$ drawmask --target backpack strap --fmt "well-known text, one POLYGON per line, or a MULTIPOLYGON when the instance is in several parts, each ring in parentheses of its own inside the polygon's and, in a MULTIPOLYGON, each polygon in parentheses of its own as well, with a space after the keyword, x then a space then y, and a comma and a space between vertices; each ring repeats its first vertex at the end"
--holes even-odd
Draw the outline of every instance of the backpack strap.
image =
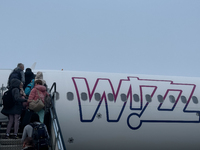
POLYGON ((38 89, 36 89, 39 97, 41 99, 38 89))
POLYGON ((38 125, 34 123, 30 123, 29 125, 32 126, 33 130, 35 126, 36 126, 38 125))

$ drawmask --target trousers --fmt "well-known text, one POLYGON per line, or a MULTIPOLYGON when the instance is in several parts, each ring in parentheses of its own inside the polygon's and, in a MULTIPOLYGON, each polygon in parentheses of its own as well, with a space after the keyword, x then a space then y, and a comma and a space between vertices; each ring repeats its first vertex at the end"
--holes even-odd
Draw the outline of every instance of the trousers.
POLYGON ((9 117, 9 121, 7 127, 6 133, 9 134, 10 134, 11 129, 14 122, 14 133, 15 135, 18 134, 19 125, 20 115, 19 114, 15 114, 13 115, 9 115, 8 119, 9 117))

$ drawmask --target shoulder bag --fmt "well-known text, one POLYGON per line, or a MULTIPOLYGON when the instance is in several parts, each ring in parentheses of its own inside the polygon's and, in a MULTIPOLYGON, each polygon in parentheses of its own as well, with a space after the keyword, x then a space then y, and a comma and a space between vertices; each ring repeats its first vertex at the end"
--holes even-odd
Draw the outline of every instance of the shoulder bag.
POLYGON ((33 100, 33 101, 29 103, 29 109, 35 111, 33 112, 37 112, 43 109, 44 107, 45 106, 40 97, 40 93, 39 95, 38 89, 37 92, 39 96, 39 98, 37 100, 33 100))

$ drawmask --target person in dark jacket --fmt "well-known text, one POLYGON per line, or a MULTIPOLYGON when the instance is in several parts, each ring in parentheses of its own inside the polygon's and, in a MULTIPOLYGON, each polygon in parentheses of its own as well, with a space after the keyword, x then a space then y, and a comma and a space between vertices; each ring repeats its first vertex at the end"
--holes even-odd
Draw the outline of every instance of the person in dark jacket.
POLYGON ((8 81, 8 86, 6 87, 10 88, 11 82, 12 79, 16 79, 20 80, 24 85, 25 83, 25 77, 23 69, 24 71, 24 64, 20 63, 19 62, 16 68, 15 68, 9 76, 8 81))
POLYGON ((3 114, 7 116, 8 116, 9 121, 7 127, 6 133, 6 137, 4 138, 10 138, 10 134, 11 128, 14 122, 14 138, 17 139, 19 138, 17 134, 18 134, 19 125, 19 121, 20 117, 23 107, 22 103, 25 102, 27 102, 27 99, 22 98, 20 92, 20 85, 22 85, 20 80, 16 79, 13 79, 12 78, 10 87, 12 91, 12 96, 15 102, 15 105, 11 108, 7 109, 4 107, 1 112, 3 114))
POLYGON ((32 80, 33 78, 34 80, 35 76, 31 69, 32 68, 26 68, 25 75, 25 79, 24 90, 27 86, 32 80))

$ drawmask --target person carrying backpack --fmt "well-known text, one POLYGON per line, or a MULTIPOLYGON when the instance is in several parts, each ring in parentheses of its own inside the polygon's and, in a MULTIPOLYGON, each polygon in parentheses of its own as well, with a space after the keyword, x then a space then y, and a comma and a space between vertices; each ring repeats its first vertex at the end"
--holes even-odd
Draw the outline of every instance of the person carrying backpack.
POLYGON ((21 141, 24 142, 25 138, 28 137, 32 137, 32 138, 34 142, 34 144, 37 150, 48 150, 50 144, 49 139, 50 141, 49 135, 47 130, 46 125, 40 122, 39 117, 37 113, 33 113, 31 117, 30 124, 26 125, 23 131, 22 137, 21 141))
POLYGON ((19 138, 17 134, 18 134, 19 125, 19 121, 23 106, 22 104, 23 102, 27 102, 27 99, 22 98, 21 94, 20 93, 20 89, 23 84, 21 84, 21 81, 17 79, 12 79, 11 82, 10 89, 8 91, 7 95, 9 99, 4 98, 4 95, 3 98, 3 106, 4 106, 1 112, 3 114, 7 116, 8 116, 9 121, 7 127, 6 134, 5 138, 10 138, 10 134, 11 128, 14 122, 14 139, 18 139, 19 138), (8 104, 4 102, 8 100, 11 100, 8 104), (13 106, 11 106, 9 108, 9 103, 13 106))

